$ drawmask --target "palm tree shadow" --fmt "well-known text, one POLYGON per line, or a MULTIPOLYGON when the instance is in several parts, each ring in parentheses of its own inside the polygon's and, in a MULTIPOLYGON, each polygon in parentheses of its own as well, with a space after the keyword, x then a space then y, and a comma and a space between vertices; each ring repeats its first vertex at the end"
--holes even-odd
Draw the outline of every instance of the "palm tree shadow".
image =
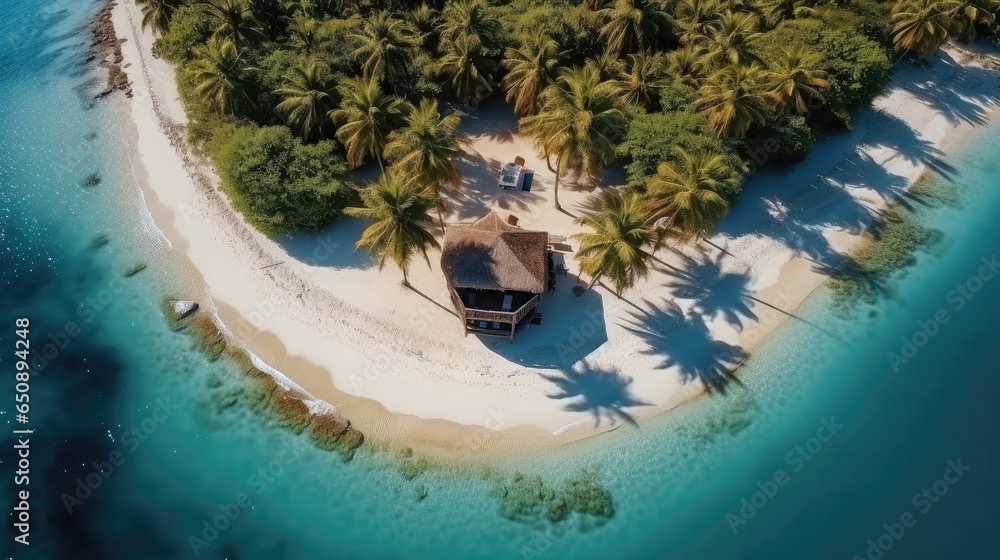
POLYGON ((757 320, 757 316, 750 307, 753 298, 749 286, 751 279, 749 271, 728 271, 723 269, 723 253, 718 253, 715 259, 704 253, 697 259, 681 253, 684 264, 681 270, 664 271, 674 278, 666 284, 676 298, 694 300, 696 310, 705 316, 712 317, 721 314, 728 323, 738 330, 742 330, 744 319, 757 320))
POLYGON ((508 143, 512 142, 518 126, 518 120, 513 111, 513 106, 506 104, 503 99, 503 95, 494 95, 479 105, 478 109, 473 112, 458 111, 461 121, 459 129, 463 135, 484 137, 495 143, 508 143))
POLYGON ((447 306, 439 302, 416 288, 412 284, 407 287, 414 292, 422 297, 429 302, 435 305, 446 312, 457 318, 458 316, 454 309, 447 306))
POLYGON ((661 305, 657 306, 646 300, 647 307, 653 309, 645 316, 633 313, 631 319, 621 326, 644 341, 648 347, 641 352, 646 355, 662 357, 662 361, 657 367, 662 370, 676 366, 684 384, 700 380, 709 392, 726 393, 728 385, 732 383, 741 384, 732 372, 747 358, 747 353, 739 347, 714 338, 702 316, 697 313, 686 314, 675 302, 663 299, 661 305))
POLYGON ((607 419, 613 426, 618 418, 637 427, 636 421, 625 409, 629 407, 646 406, 650 404, 639 400, 630 394, 629 386, 632 382, 631 378, 621 376, 619 372, 613 370, 603 371, 593 369, 587 362, 582 362, 579 371, 571 369, 562 372, 558 375, 538 374, 545 379, 555 384, 559 392, 547 395, 550 399, 567 400, 564 410, 576 412, 591 412, 595 419, 595 427, 600 426, 602 419, 607 419))
POLYGON ((948 52, 940 51, 934 57, 937 68, 930 72, 911 73, 911 76, 921 76, 915 79, 894 80, 893 85, 906 90, 944 116, 952 123, 965 123, 976 126, 988 124, 990 110, 997 100, 987 93, 977 93, 973 90, 984 79, 993 79, 990 71, 986 69, 964 66, 955 61, 948 52), (963 66, 961 73, 942 79, 940 68, 963 66))

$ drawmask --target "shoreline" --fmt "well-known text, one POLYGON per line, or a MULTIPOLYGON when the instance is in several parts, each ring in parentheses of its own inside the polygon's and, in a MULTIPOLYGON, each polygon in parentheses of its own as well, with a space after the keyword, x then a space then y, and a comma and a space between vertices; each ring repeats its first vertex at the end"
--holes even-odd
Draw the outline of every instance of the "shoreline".
MULTIPOLYGON (((120 1, 111 14, 118 33, 128 39, 121 45, 125 63, 134 67, 133 99, 123 104, 130 117, 131 160, 157 229, 191 262, 192 294, 183 294, 217 315, 247 349, 315 397, 333 405, 377 447, 411 447, 447 455, 508 455, 561 445, 622 427, 626 418, 643 419, 671 409, 706 392, 698 378, 684 382, 656 367, 665 356, 641 354, 647 347, 625 339, 636 336, 620 325, 630 320, 628 305, 616 304, 608 293, 601 294, 606 339, 583 355, 583 369, 605 374, 624 372, 629 380, 605 409, 567 410, 554 394, 567 389, 542 378, 534 368, 551 377, 554 369, 521 365, 540 354, 556 352, 551 345, 526 356, 497 346, 452 336, 458 328, 435 303, 441 293, 420 297, 396 287, 394 269, 377 276, 354 261, 340 268, 305 265, 260 269, 268 264, 295 259, 284 246, 251 230, 219 191, 214 173, 191 156, 182 132, 184 119, 169 64, 151 57, 149 33, 137 33, 136 7, 120 1), (409 317, 384 317, 382 297, 406 302, 409 317), (363 280, 368 294, 351 304, 344 298, 363 280)), ((814 270, 810 259, 761 241, 758 228, 741 228, 740 219, 755 224, 761 209, 726 219, 712 241, 736 256, 708 255, 691 246, 661 257, 672 265, 715 258, 719 274, 747 276, 743 288, 753 301, 745 304, 739 325, 717 313, 680 328, 704 330, 712 366, 724 367, 714 342, 737 348, 744 357, 797 309, 828 277, 814 270)), ((906 67, 894 75, 894 83, 875 103, 923 133, 918 137, 941 153, 954 148, 975 127, 968 123, 953 125, 943 111, 931 109, 895 82, 921 71, 906 67)), ((925 173, 928 165, 899 158, 889 147, 870 149, 871 164, 905 180, 908 189, 925 173)), ((803 197, 806 212, 822 213, 841 200, 828 201, 802 184, 797 192, 774 188, 776 203, 803 197)), ((863 223, 851 228, 829 228, 820 232, 835 252, 847 252, 865 237, 863 223)), ((837 168, 844 161, 814 149, 807 161, 781 173, 794 184, 801 170, 837 168)), ((868 109, 856 118, 856 131, 836 140, 854 140, 854 155, 878 123, 878 115, 868 109)), ((471 141, 464 159, 493 163, 487 146, 497 141, 471 141)), ((337 238, 315 236, 313 246, 344 245, 351 223, 331 227, 337 238)), ((417 267, 412 281, 422 289, 435 284, 434 272, 417 267)), ((877 191, 857 197, 876 209, 891 204, 877 191)), ((647 303, 668 294, 652 289, 625 297, 647 303)), ((733 212, 767 197, 746 190, 733 212)), ((589 194, 565 189, 562 196, 583 206, 589 194)), ((527 223, 552 219, 544 213, 525 216, 527 223)), ((694 321, 699 302, 683 310, 694 321)), ((504 150, 525 149, 515 137, 504 150)), ((828 153, 837 149, 831 140, 823 141, 828 153)), ((646 314, 658 312, 655 306, 646 305, 646 314)), ((737 362, 735 352, 724 359, 737 362)))

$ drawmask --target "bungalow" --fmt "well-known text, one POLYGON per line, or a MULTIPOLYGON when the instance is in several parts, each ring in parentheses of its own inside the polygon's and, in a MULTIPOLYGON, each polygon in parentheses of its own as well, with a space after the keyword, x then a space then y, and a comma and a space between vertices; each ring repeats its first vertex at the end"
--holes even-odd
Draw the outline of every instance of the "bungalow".
POLYGON ((488 215, 471 224, 450 226, 446 232, 440 262, 448 285, 451 300, 464 327, 466 335, 471 332, 480 334, 509 337, 512 341, 515 334, 536 318, 536 308, 552 277, 551 262, 548 255, 548 236, 546 232, 525 230, 504 222, 498 214, 491 211, 488 215))

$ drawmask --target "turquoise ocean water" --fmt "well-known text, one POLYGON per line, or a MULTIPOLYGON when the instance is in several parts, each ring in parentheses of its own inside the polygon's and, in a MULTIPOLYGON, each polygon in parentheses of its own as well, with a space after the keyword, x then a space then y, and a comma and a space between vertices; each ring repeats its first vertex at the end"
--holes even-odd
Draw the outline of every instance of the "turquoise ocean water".
MULTIPOLYGON (((13 348, 14 317, 29 316, 36 349, 51 341, 49 352, 36 356, 32 385, 31 546, 16 545, 8 522, 3 547, 12 558, 113 559, 498 558, 995 558, 1000 448, 994 413, 1000 389, 995 358, 1000 281, 968 282, 1000 247, 1000 129, 986 129, 948 162, 960 171, 947 186, 959 203, 919 210, 922 222, 941 231, 943 241, 890 283, 876 305, 850 321, 833 316, 826 292, 818 293, 752 356, 741 375, 742 385, 646 423, 552 453, 514 459, 502 467, 538 474, 555 484, 587 467, 613 494, 616 516, 601 526, 575 517, 556 526, 533 527, 501 518, 491 481, 427 472, 408 482, 380 456, 359 455, 349 464, 241 409, 218 407, 218 394, 238 387, 239 379, 224 364, 207 362, 184 335, 169 332, 158 309, 162 296, 187 289, 178 259, 148 220, 126 153, 122 109, 113 98, 93 101, 101 76, 83 62, 88 39, 82 28, 97 2, 23 0, 0 2, 0 348, 13 348), (204 525, 244 496, 249 505, 223 530, 205 540, 204 525), (903 353, 904 337, 921 347, 894 372, 887 353, 903 353), (942 309, 948 318, 931 337, 915 333, 942 309), (149 265, 141 274, 123 280, 121 270, 138 261, 149 265), (969 298, 952 292, 959 283, 978 290, 969 298), (207 547, 192 548, 190 536, 202 536, 207 547), (106 246, 91 247, 99 235, 108 236, 106 246), (100 185, 82 186, 96 172, 100 185), (113 471, 101 463, 117 458, 113 471)), ((0 351, 2 418, 13 428, 13 359, 0 351)), ((4 436, 0 504, 8 511, 14 496, 12 436, 4 436)))

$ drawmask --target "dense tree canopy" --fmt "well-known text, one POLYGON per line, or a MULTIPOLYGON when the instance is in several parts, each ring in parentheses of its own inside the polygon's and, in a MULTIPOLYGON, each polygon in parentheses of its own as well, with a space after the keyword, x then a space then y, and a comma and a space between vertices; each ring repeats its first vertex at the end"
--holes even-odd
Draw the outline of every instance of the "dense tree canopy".
MULTIPOLYGON (((850 122, 851 110, 869 104, 887 85, 894 59, 927 56, 947 40, 994 33, 999 0, 424 0, 416 3, 369 0, 138 0, 144 11, 143 25, 157 33, 156 53, 179 66, 178 83, 190 117, 189 136, 215 158, 230 193, 255 225, 268 232, 317 227, 337 216, 347 199, 344 161, 353 167, 374 161, 420 177, 416 182, 440 209, 439 187, 457 183, 458 113, 472 111, 487 97, 500 95, 519 119, 519 127, 554 164, 560 178, 570 171, 592 176, 619 157, 627 168, 630 188, 639 196, 663 201, 668 178, 677 183, 695 159, 717 176, 715 194, 728 204, 735 200, 748 170, 805 157, 815 138, 850 122)), ((712 206, 697 216, 695 231, 706 232, 721 213, 712 206)), ((687 192, 675 186, 671 197, 687 192)))

